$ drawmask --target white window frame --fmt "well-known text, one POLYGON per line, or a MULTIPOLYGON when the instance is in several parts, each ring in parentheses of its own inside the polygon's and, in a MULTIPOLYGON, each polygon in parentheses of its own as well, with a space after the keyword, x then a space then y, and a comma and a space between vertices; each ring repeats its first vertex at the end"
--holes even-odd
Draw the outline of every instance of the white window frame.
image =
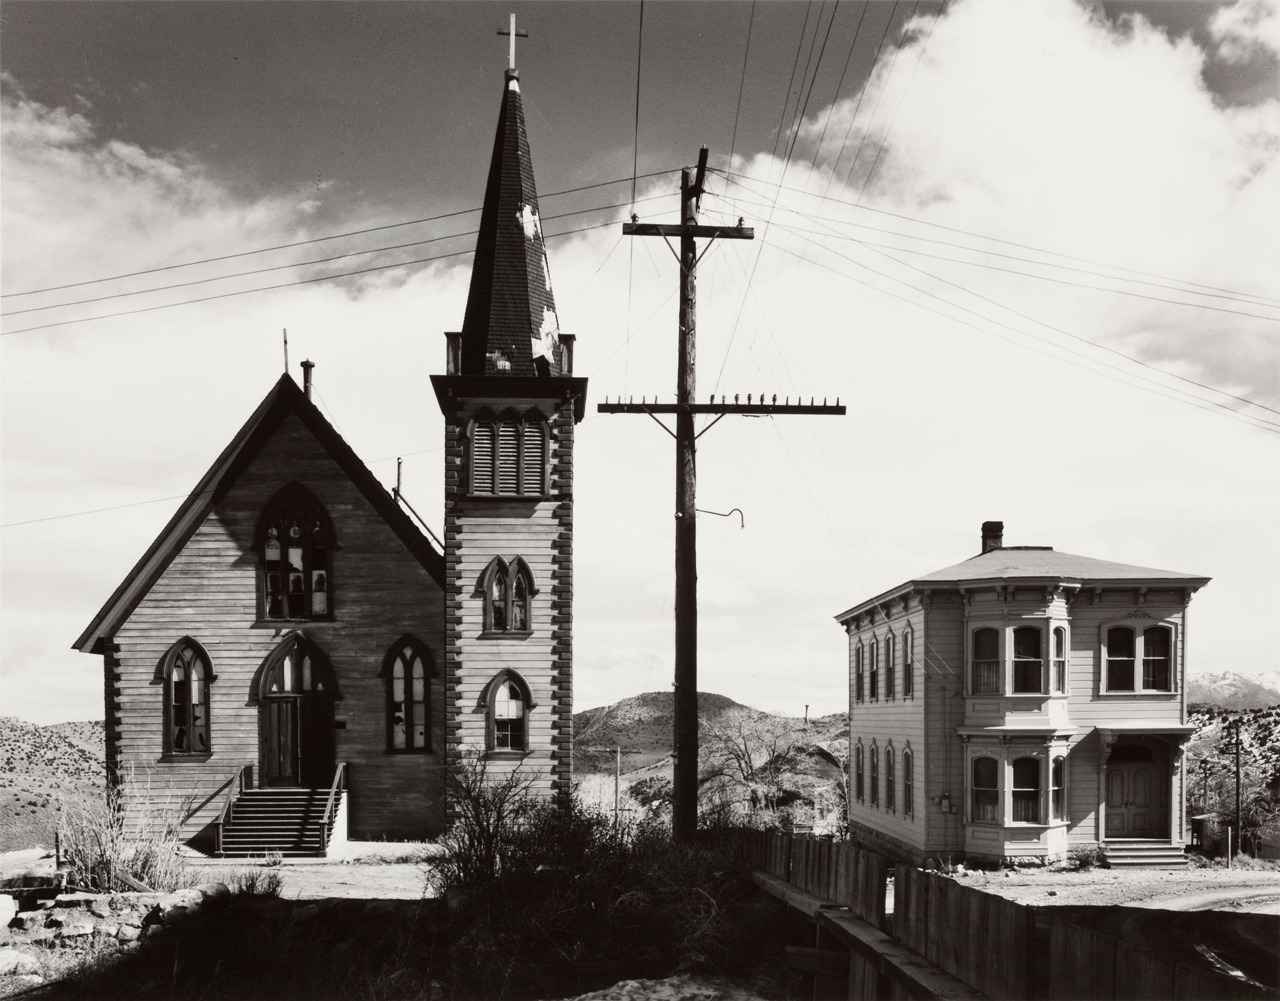
POLYGON ((986 698, 1042 698, 1065 695, 1069 689, 1070 629, 1068 619, 1048 615, 1022 617, 1006 621, 1002 619, 974 619, 967 624, 964 654, 966 690, 968 696, 986 698), (1015 667, 1014 631, 1023 628, 1034 628, 1040 632, 1041 670, 1041 687, 1039 691, 1014 691, 1015 667), (974 677, 975 673, 974 640, 976 633, 983 629, 994 629, 997 635, 998 690, 994 692, 975 692, 974 677), (1066 690, 1059 692, 1054 687, 1053 635, 1056 628, 1065 629, 1066 673, 1066 690))
POLYGON ((1150 619, 1129 618, 1105 622, 1099 628, 1099 662, 1098 693, 1102 696, 1127 697, 1158 695, 1162 696, 1177 695, 1181 690, 1181 662, 1179 651, 1181 647, 1178 623, 1169 619, 1150 619), (1128 628, 1134 633, 1134 676, 1132 689, 1113 689, 1109 688, 1108 635, 1113 628, 1128 628), (1145 631, 1154 628, 1161 628, 1169 631, 1170 649, 1169 678, 1170 688, 1145 688, 1144 675, 1145 631))

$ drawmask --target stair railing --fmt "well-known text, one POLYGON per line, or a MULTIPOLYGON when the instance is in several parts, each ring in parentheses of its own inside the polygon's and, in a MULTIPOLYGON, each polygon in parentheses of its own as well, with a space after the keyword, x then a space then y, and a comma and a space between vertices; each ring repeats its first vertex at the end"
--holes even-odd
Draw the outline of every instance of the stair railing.
POLYGON ((345 787, 345 762, 339 762, 336 767, 334 777, 332 781, 320 827, 320 849, 322 853, 327 851, 330 827, 334 818, 338 795, 345 787))
POLYGON ((224 850, 223 841, 224 828, 231 823, 235 801, 245 789, 245 776, 253 766, 246 764, 239 768, 229 784, 226 799, 218 817, 214 822, 215 840, 215 852, 218 856, 222 855, 224 850))

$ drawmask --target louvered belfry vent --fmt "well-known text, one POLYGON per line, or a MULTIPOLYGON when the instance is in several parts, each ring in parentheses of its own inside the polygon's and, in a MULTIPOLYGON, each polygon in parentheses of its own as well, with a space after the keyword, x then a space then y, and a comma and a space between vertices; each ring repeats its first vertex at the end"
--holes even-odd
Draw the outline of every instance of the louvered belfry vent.
POLYGON ((561 376, 558 320, 552 293, 517 72, 508 69, 484 201, 461 340, 461 375, 561 376))
POLYGON ((479 416, 472 425, 470 493, 474 495, 541 496, 546 491, 548 451, 547 447, 548 427, 544 418, 535 410, 520 416, 510 414, 497 418, 487 415, 479 416))

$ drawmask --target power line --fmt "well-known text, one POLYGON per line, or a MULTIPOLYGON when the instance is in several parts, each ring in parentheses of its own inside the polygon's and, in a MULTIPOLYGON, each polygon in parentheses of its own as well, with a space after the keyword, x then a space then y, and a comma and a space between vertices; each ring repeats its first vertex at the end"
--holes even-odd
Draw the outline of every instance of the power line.
POLYGON ((633 157, 633 172, 631 182, 631 202, 634 210, 638 162, 638 135, 640 100, 642 55, 644 0, 640 0, 637 54, 636 84, 634 118, 633 157))
MULTIPOLYGON (((865 97, 868 85, 871 81, 883 47, 893 23, 899 3, 898 0, 894 0, 890 15, 887 19, 885 27, 873 58, 872 66, 864 83, 861 93, 865 97)), ((845 179, 846 185, 855 167, 875 116, 875 112, 879 104, 879 97, 883 95, 884 88, 882 87, 866 128, 863 132, 853 158, 849 171, 845 179)), ((837 157, 837 162, 833 164, 832 173, 833 179, 839 162, 837 157)), ((856 120, 856 111, 850 122, 850 132, 856 120)), ((862 102, 860 96, 859 109, 862 102)))
MULTIPOLYGON (((474 249, 382 265, 257 288, 241 290, 153 306, 120 311, 75 319, 30 326, 3 332, 0 336, 5 336, 127 315, 132 315, 259 292, 263 292, 327 281, 401 267, 405 267, 472 254, 474 249)), ((548 240, 615 225, 613 220, 544 236, 548 240)))
MULTIPOLYGON (((796 209, 786 208, 791 214, 813 222, 821 221, 831 224, 842 224, 908 239, 1033 265, 1089 275, 1109 280, 1143 285, 1194 295, 1253 304, 1251 299, 1236 299, 1230 295, 1202 292, 1167 284, 1109 274, 965 245, 850 221, 846 223, 796 209)), ((930 253, 912 248, 878 243, 832 230, 827 226, 833 238, 847 240, 871 247, 880 247, 965 265, 1003 272, 1071 286, 1124 295, 1175 305, 1206 309, 1275 322, 1280 321, 1280 317, 1271 316, 1202 303, 1171 299, 1112 287, 1068 280, 976 261, 930 253)), ((767 207, 772 203, 742 199, 741 204, 767 207)), ((733 182, 747 190, 752 190, 739 182, 733 182)))
MULTIPOLYGON (((1 294, 0 298, 31 295, 171 270, 297 247, 337 239, 441 220, 480 211, 479 206, 438 215, 343 232, 305 240, 157 267, 126 273, 20 292, 1 294)), ((624 177, 608 181, 594 183, 543 195, 543 200, 627 182, 628 178, 624 177)), ((679 167, 637 175, 642 179, 670 174, 679 167)))
MULTIPOLYGON (((158 286, 16 310, 7 310, 4 315, 11 316, 146 294, 283 270, 312 266, 363 255, 383 253, 450 240, 474 236, 478 231, 468 230, 401 244, 385 246, 347 252, 322 258, 295 262, 158 286)), ((544 217, 543 222, 602 211, 608 211, 627 206, 626 201, 608 205, 562 213, 544 217)), ((666 197, 665 195, 654 195, 639 201, 651 201, 666 197)))
POLYGON ((99 513, 107 512, 179 499, 185 499, 190 494, 185 494, 134 502, 89 510, 44 517, 3 524, 0 528, 6 528, 64 519, 99 513))
MULTIPOLYGON (((887 216, 991 242, 1115 270, 1173 282, 1191 287, 1206 289, 1233 297, 1280 306, 1280 299, 1190 281, 1063 253, 942 224, 882 208, 851 202, 838 197, 824 194, 815 197, 847 206, 856 211, 863 211, 887 216)), ((709 167, 710 172, 718 173, 729 179, 740 179, 774 186, 774 182, 760 181, 746 174, 709 167)), ((800 188, 789 187, 778 183, 780 189, 803 195, 809 194, 800 188)), ((749 191, 753 190, 740 181, 735 181, 749 191)))
POLYGON ((748 62, 756 5, 756 0, 752 0, 746 43, 744 53, 743 65, 740 80, 730 151, 727 163, 732 168, 733 155, 736 149, 736 138, 739 122, 741 106, 745 83, 745 76, 748 62))
MULTIPOLYGON (((859 192, 857 201, 860 202, 871 179, 887 144, 888 138, 908 93, 915 74, 926 51, 934 30, 946 7, 946 0, 943 1, 930 25, 929 31, 920 49, 900 99, 894 110, 888 126, 885 130, 870 169, 859 192)), ((914 18, 919 5, 918 0, 911 17, 914 18)), ((897 55, 902 50, 900 45, 895 52, 895 65, 897 55)), ((890 70, 890 78, 892 74, 892 64, 890 70)), ((886 79, 886 90, 888 83, 886 79)))
MULTIPOLYGON (((1127 372, 1114 365, 1092 359, 1086 359, 1094 364, 1116 371, 1129 378, 1121 378, 1096 369, 1088 369, 1106 377, 1121 381, 1133 388, 1139 388, 1177 401, 1191 404, 1207 410, 1211 407, 1217 412, 1223 413, 1263 430, 1280 433, 1280 424, 1264 418, 1242 413, 1226 405, 1197 396, 1187 391, 1169 387, 1161 387, 1182 395, 1174 397, 1155 388, 1160 385, 1149 378, 1127 372), (1140 386, 1131 381, 1135 377, 1151 385, 1140 386)), ((980 320, 1006 329, 1017 335, 1051 345, 1058 350, 1084 358, 1086 357, 1066 346, 1057 344, 973 310, 921 288, 894 276, 887 274, 833 250, 828 250, 851 263, 878 276, 904 285, 913 291, 944 303, 949 306, 976 317, 980 320)), ((944 313, 919 301, 854 277, 831 266, 817 262, 809 262, 881 293, 935 313, 953 322, 958 322, 1003 340, 1012 341, 1011 339, 959 317, 944 313)), ((1050 356, 1080 367, 1086 367, 1080 362, 1058 356, 1050 356)), ((801 254, 783 247, 778 247, 782 252, 804 259, 801 254)), ((1097 347, 1103 347, 1076 335, 1069 335, 1097 347)), ((1230 395, 1218 390, 1212 390, 1223 395, 1230 395)), ((1250 401, 1253 406, 1263 406, 1250 401)), ((1038 348, 1030 348, 1041 353, 1038 348)), ((1169 373, 1160 373, 1169 377, 1169 373)), ((1144 367, 1151 367, 1139 362, 1144 367)))

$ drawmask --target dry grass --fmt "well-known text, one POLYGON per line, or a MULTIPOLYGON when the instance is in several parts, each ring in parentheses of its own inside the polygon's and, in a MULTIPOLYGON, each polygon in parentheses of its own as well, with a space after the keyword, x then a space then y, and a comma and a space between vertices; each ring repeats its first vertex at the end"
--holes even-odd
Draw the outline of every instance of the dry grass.
POLYGON ((69 804, 62 813, 59 829, 63 862, 69 884, 87 890, 106 892, 135 889, 132 880, 158 891, 169 891, 194 885, 196 878, 179 850, 183 843, 180 833, 183 805, 175 797, 138 818, 136 830, 130 830, 125 821, 125 804, 131 796, 129 790, 143 784, 131 773, 99 799, 80 799, 69 804))

